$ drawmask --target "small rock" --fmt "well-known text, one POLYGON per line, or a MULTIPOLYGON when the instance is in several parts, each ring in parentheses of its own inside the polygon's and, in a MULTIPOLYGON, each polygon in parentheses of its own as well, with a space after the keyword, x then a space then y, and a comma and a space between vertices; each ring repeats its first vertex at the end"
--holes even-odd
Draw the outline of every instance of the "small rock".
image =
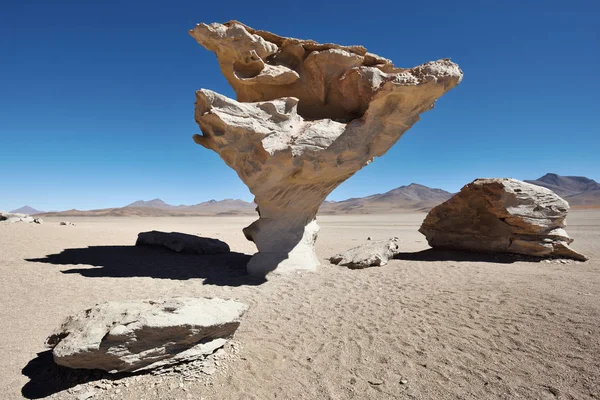
POLYGON ((400 384, 404 385, 408 384, 408 380, 404 379, 402 379, 401 381, 400 379, 400 384))
POLYGON ((382 266, 387 264, 388 260, 392 258, 400 252, 399 246, 400 240, 396 237, 385 240, 371 241, 360 246, 352 248, 343 253, 338 254, 329 259, 333 263, 353 269, 367 268, 373 266, 382 266))
POLYGON ((207 366, 209 367, 204 367, 202 370, 202 372, 208 375, 212 375, 216 372, 216 368, 213 366, 207 366))
POLYGON ((77 398, 77 400, 86 400, 92 398, 96 393, 96 392, 92 390, 88 390, 88 391, 78 395, 77 398))
POLYGON ((157 231, 151 231, 147 232, 142 232, 138 234, 138 238, 136 242, 136 246, 157 246, 164 247, 179 253, 200 254, 211 254, 230 253, 230 248, 228 244, 218 239, 203 237, 187 234, 175 232, 170 233, 157 231))
POLYGON ((37 224, 43 224, 43 219, 41 218, 34 218, 33 222, 37 224))
POLYGON ((369 236, 368 238, 367 236, 367 239, 368 241, 373 239, 369 236))
POLYGON ((351 377, 350 379, 350 383, 353 384, 355 384, 357 381, 355 377, 351 377))
POLYGON ((82 386, 81 385, 77 385, 75 386, 69 390, 71 391, 69 392, 78 392, 82 390, 82 386))
POLYGON ((381 385, 385 382, 381 379, 375 378, 371 378, 373 379, 368 380, 368 383, 372 385, 381 385))
POLYGON ((67 221, 62 221, 61 220, 60 225, 65 226, 75 226, 75 224, 71 222, 67 221))

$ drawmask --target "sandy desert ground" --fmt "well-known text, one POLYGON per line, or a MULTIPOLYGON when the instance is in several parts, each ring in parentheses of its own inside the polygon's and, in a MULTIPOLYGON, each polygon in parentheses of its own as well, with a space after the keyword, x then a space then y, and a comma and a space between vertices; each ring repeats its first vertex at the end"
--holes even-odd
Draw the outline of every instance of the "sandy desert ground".
POLYGON ((59 226, 58 219, 47 218, 44 225, 26 224, 0 225, 0 395, 1 399, 38 398, 75 399, 82 394, 73 390, 79 382, 88 389, 102 376, 55 367, 42 343, 67 315, 103 301, 171 296, 214 296, 239 299, 251 306, 234 338, 241 350, 223 362, 218 373, 195 381, 182 381, 179 376, 123 378, 107 389, 95 389, 94 399, 538 399, 600 399, 600 211, 571 211, 568 230, 575 239, 574 247, 592 258, 587 263, 531 262, 518 257, 481 255, 428 250, 427 242, 417 230, 425 214, 411 214, 320 217, 321 231, 316 248, 324 263, 318 272, 271 278, 266 282, 245 277, 244 264, 256 248, 242 236, 241 229, 255 218, 248 217, 148 218, 69 218, 77 226, 59 226), (152 229, 183 232, 218 238, 229 243, 235 254, 203 257, 176 254, 158 249, 133 247, 138 232, 152 229), (399 235, 406 253, 386 266, 354 271, 328 264, 325 258, 365 241, 368 235, 376 240, 399 235))

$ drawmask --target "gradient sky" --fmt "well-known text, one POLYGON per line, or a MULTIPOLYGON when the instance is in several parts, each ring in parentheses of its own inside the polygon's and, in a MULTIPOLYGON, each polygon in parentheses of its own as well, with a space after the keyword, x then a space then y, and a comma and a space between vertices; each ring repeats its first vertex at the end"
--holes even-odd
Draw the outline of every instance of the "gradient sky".
POLYGON ((600 78, 600 1, 586 1, 395 1, 188 1, 2 1, 0 11, 0 209, 9 210, 27 204, 42 210, 86 209, 122 206, 136 200, 159 197, 170 204, 193 204, 211 199, 238 198, 252 201, 252 196, 237 176, 212 152, 193 143, 191 136, 200 131, 194 121, 195 89, 207 88, 233 97, 233 93, 219 71, 215 56, 197 44, 186 32, 199 22, 223 22, 236 18, 249 26, 283 35, 348 45, 359 44, 405 68, 441 58, 450 58, 461 66, 465 75, 463 82, 445 96, 389 151, 340 186, 329 198, 336 200, 382 192, 414 182, 453 191, 478 177, 538 178, 547 172, 600 179, 600 78))

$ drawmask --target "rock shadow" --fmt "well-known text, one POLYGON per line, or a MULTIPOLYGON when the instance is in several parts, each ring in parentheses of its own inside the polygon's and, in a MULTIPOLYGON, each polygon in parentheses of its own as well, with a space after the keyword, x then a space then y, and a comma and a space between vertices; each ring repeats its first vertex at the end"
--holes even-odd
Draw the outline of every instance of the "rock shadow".
POLYGON ((36 358, 32 360, 22 369, 22 373, 31 380, 22 387, 21 392, 22 396, 28 399, 37 399, 44 398, 56 393, 69 389, 78 385, 103 379, 113 380, 117 380, 130 375, 124 374, 110 374, 104 371, 98 370, 73 369, 61 366, 54 362, 51 350, 38 353, 36 358))
POLYGON ((474 252, 456 250, 432 248, 416 252, 401 252, 392 258, 398 260, 418 261, 433 262, 442 261, 465 262, 476 262, 497 263, 508 264, 521 261, 530 262, 540 262, 544 258, 508 253, 496 253, 474 252))
POLYGON ((246 266, 252 256, 235 252, 211 255, 198 255, 178 253, 158 247, 150 246, 91 246, 84 248, 76 248, 66 249, 57 254, 50 254, 43 258, 27 259, 25 261, 61 265, 70 265, 83 264, 87 267, 63 270, 63 274, 79 274, 89 278, 102 277, 124 278, 133 277, 148 277, 160 279, 186 280, 191 279, 204 279, 203 284, 208 285, 228 286, 259 285, 266 282, 266 278, 252 276, 247 273, 246 266))

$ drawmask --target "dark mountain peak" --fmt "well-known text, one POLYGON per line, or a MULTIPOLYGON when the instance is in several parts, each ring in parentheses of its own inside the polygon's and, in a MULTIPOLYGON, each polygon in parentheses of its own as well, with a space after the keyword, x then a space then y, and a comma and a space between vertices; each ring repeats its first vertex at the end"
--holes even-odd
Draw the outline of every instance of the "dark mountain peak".
POLYGON ((31 215, 39 214, 44 213, 44 211, 40 211, 31 207, 27 205, 24 206, 15 210, 9 211, 12 213, 19 213, 31 215))
POLYGON ((143 207, 160 208, 173 207, 162 200, 158 198, 156 198, 149 201, 139 200, 132 203, 126 206, 127 207, 143 207))
MULTIPOLYGON (((563 198, 567 198, 589 192, 600 190, 600 184, 589 178, 581 176, 563 176, 553 173, 548 173, 536 180, 526 180, 526 182, 550 189, 563 198)), ((576 203, 576 200, 567 199, 569 202, 576 203)))
POLYGON ((548 173, 543 176, 537 179, 537 181, 539 181, 549 183, 556 183, 559 179, 559 175, 558 175, 554 173, 548 173))

